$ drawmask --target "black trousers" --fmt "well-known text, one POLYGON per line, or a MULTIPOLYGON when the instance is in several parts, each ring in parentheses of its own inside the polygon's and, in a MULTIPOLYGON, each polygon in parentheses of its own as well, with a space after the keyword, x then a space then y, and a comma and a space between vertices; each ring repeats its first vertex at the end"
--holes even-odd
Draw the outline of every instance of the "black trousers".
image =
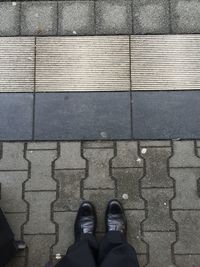
POLYGON ((3 213, 1 209, 0 210, 0 267, 4 267, 8 262, 15 254, 17 250, 14 244, 14 235, 3 213))
POLYGON ((104 267, 139 267, 139 265, 136 254, 135 249, 128 244, 123 235, 119 232, 108 232, 105 236, 98 247, 98 245, 96 240, 94 236, 88 234, 84 236, 84 238, 70 247, 65 255, 62 259, 55 267, 98 267, 96 266, 104 267))

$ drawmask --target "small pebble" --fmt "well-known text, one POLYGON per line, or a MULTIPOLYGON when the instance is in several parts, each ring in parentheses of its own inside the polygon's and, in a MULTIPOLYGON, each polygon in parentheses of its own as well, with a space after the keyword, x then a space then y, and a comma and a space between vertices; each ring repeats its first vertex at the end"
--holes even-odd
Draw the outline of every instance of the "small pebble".
POLYGON ((142 154, 145 154, 147 151, 146 147, 145 149, 144 147, 141 151, 142 154))
POLYGON ((56 258, 57 260, 61 259, 61 254, 59 253, 56 254, 56 258))
POLYGON ((100 135, 102 138, 107 138, 107 133, 105 132, 101 132, 100 135))
POLYGON ((124 194, 123 193, 122 198, 126 200, 129 198, 128 195, 129 194, 124 194))
POLYGON ((78 33, 75 31, 73 31, 73 34, 76 35, 78 33))

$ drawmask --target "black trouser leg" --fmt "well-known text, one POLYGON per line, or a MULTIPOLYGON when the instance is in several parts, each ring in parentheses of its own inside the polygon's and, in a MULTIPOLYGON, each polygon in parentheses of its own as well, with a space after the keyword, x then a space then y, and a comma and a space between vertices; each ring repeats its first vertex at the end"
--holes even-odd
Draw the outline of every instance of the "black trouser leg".
POLYGON ((0 210, 0 267, 4 267, 8 262, 14 255, 17 249, 16 248, 14 245, 14 235, 3 213, 1 209, 0 210))
POLYGON ((139 267, 139 265, 136 254, 135 249, 128 244, 124 236, 119 232, 110 232, 105 235, 105 236, 102 241, 99 248, 99 266, 102 267, 139 267))
POLYGON ((96 261, 98 253, 98 246, 96 240, 94 236, 90 234, 86 234, 83 239, 71 246, 68 250, 66 254, 62 259, 56 266, 57 267, 97 267, 96 261))

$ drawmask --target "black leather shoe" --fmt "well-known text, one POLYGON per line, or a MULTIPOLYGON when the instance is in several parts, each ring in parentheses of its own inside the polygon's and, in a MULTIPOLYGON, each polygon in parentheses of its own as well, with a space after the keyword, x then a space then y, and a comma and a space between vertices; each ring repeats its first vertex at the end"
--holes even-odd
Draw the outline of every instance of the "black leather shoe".
POLYGON ((97 218, 95 209, 93 205, 89 202, 83 202, 80 207, 75 221, 74 231, 75 237, 75 241, 76 241, 80 240, 83 235, 86 234, 90 234, 94 235, 96 230, 97 218))
POLYGON ((122 206, 118 200, 111 200, 108 204, 106 211, 106 232, 114 231, 118 231, 122 233, 126 236, 127 230, 127 220, 122 206))

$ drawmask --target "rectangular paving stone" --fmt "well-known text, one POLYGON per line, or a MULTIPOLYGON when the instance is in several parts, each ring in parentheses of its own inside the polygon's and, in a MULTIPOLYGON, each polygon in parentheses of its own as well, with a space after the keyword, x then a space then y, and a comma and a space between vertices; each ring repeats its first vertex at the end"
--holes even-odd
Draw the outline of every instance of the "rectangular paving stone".
POLYGON ((165 34, 170 32, 170 22, 169 5, 169 1, 163 0, 133 0, 133 8, 134 34, 165 34))
POLYGON ((27 146, 27 150, 56 150, 57 148, 57 143, 55 142, 28 142, 27 146))
POLYGON ((152 36, 131 36, 131 55, 132 61, 131 65, 132 85, 132 90, 191 90, 200 89, 200 35, 156 35, 152 36))
POLYGON ((96 16, 96 33, 99 34, 131 34, 132 32, 132 22, 131 5, 131 1, 129 0, 124 1, 122 0, 107 0, 105 1, 96 1, 96 5, 95 3, 96 8, 95 12, 96 16))
POLYGON ((200 13, 200 2, 197 0, 171 0, 171 5, 172 25, 172 29, 174 33, 199 33, 200 31, 200 23, 199 19, 200 13))
POLYGON ((55 1, 28 1, 26 2, 22 2, 21 7, 21 34, 24 35, 56 35, 57 33, 57 2, 55 1))
POLYGON ((130 90, 129 49, 129 36, 88 36, 86 37, 49 37, 37 38, 36 88, 36 91, 107 91, 130 90))
POLYGON ((1 120, 0 129, 0 140, 19 140, 17 141, 24 140, 32 140, 32 126, 33 98, 33 94, 16 93, 18 94, 12 93, 13 94, 5 93, 0 93, 0 122, 1 120))
POLYGON ((36 94, 35 133, 35 139, 38 140, 83 140, 106 139, 130 139, 130 105, 129 107, 130 99, 130 93, 115 92, 117 93, 50 93, 46 94, 44 93, 36 94))
POLYGON ((17 35, 19 34, 20 24, 20 5, 21 4, 17 3, 15 5, 11 2, 0 2, 0 36, 10 36, 17 35))
POLYGON ((34 38, 30 37, 1 37, 0 40, 0 92, 32 92, 34 89, 34 64, 35 42, 34 38))
POLYGON ((140 147, 145 147, 143 148, 148 147, 169 147, 171 146, 171 142, 169 141, 140 141, 140 147))
POLYGON ((58 17, 59 21, 58 28, 58 34, 61 35, 91 35, 95 34, 95 27, 94 6, 94 1, 65 1, 61 2, 58 2, 58 17))
POLYGON ((98 149, 105 148, 112 148, 114 147, 114 143, 111 141, 103 141, 99 140, 101 141, 87 141, 83 142, 83 148, 93 148, 95 149, 100 148, 98 149))
POLYGON ((188 92, 137 92, 133 93, 133 102, 132 106, 133 110, 133 138, 140 139, 174 139, 178 138, 185 139, 200 138, 200 128, 199 119, 198 115, 200 111, 200 92, 188 92))

